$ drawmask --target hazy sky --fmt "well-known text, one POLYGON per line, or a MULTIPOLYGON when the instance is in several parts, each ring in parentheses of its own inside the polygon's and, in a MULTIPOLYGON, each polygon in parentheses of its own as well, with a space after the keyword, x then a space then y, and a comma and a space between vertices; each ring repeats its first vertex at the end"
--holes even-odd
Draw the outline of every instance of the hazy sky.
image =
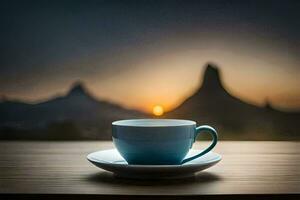
POLYGON ((196 89, 201 82, 201 76, 206 62, 216 63, 220 67, 226 86, 231 93, 247 101, 262 105, 267 98, 277 106, 285 108, 300 108, 300 1, 175 1, 30 1, 16 1, 10 0, 0 2, 0 94, 29 101, 39 101, 53 95, 66 92, 72 83, 77 80, 83 80, 91 91, 98 97, 114 101, 128 107, 149 110, 156 104, 161 104, 167 109, 172 109, 181 102, 196 89))

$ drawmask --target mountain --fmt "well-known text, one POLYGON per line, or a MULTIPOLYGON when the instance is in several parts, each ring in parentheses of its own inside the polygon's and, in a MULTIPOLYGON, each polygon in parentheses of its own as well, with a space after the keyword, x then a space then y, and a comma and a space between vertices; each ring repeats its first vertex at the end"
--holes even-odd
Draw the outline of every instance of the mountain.
MULTIPOLYGON (((13 101, 1 96, 0 109, 0 139, 29 139, 52 140, 58 140, 101 139, 111 139, 111 122, 119 119, 138 118, 148 118, 152 116, 135 110, 129 110, 115 104, 103 100, 99 100, 93 96, 82 82, 76 82, 65 95, 55 97, 41 103, 34 104, 30 104, 18 101, 13 101)), ((285 112, 275 109, 270 102, 266 102, 265 107, 260 107, 250 104, 239 99, 230 93, 223 84, 222 78, 222 74, 218 67, 212 64, 208 64, 205 70, 203 80, 193 95, 188 98, 174 110, 163 115, 163 118, 177 118, 194 120, 199 124, 207 124, 216 128, 219 133, 220 139, 231 140, 300 140, 300 112, 285 112)))
POLYGON ((245 140, 298 140, 300 139, 300 112, 283 112, 275 109, 267 102, 265 107, 259 107, 245 102, 231 95, 224 86, 222 79, 222 75, 218 67, 212 64, 208 64, 205 70, 202 84, 197 91, 174 110, 168 113, 163 117, 168 118, 177 118, 190 119, 196 121, 200 124, 208 124, 217 128, 221 139, 227 139, 236 140, 240 139, 245 140))
POLYGON ((75 82, 70 90, 66 95, 57 97, 41 103, 35 104, 28 104, 20 102, 12 101, 5 99, 0 103, 0 138, 3 139, 84 139, 111 139, 111 122, 119 119, 136 118, 142 118, 146 117, 146 114, 133 110, 129 110, 115 104, 110 103, 106 101, 98 100, 90 93, 82 82, 75 82))

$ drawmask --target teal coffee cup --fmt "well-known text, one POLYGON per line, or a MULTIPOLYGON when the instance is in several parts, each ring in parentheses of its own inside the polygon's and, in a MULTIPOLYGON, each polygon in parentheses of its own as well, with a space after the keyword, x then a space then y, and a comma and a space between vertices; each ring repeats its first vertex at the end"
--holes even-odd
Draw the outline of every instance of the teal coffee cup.
POLYGON ((113 142, 120 154, 129 164, 150 165, 177 165, 182 164, 202 156, 212 150, 216 144, 218 136, 215 129, 206 125, 196 127, 196 122, 188 120, 168 119, 132 119, 128 120, 123 120, 112 122, 112 136, 113 142), (198 154, 191 157, 185 158, 191 148, 197 137, 201 132, 206 132, 212 135, 212 143, 205 149, 198 154))

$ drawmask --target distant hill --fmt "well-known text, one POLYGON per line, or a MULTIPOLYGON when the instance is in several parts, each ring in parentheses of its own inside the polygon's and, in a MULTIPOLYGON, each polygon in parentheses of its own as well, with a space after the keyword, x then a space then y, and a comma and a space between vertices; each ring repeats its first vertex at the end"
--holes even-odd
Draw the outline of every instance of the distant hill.
MULTIPOLYGON (((66 95, 56 97, 44 102, 36 104, 29 104, 21 102, 13 101, 3 98, 0 104, 0 139, 29 139, 52 140, 108 139, 111 139, 111 122, 115 120, 133 118, 149 118, 153 116, 134 110, 129 110, 115 104, 110 103, 106 101, 96 99, 87 89, 84 84, 77 81, 66 95)), ((177 118, 190 119, 195 121, 199 124, 206 124, 214 126, 219 131, 220 139, 231 140, 300 140, 300 112, 283 112, 275 109, 267 101, 265 107, 260 107, 249 104, 233 96, 227 91, 222 82, 222 75, 220 71, 216 66, 209 64, 206 68, 201 86, 193 95, 185 100, 182 104, 172 111, 165 114, 162 118, 177 118)))
POLYGON ((227 139, 236 140, 240 139, 245 140, 300 140, 300 112, 284 112, 274 109, 267 101, 265 107, 259 107, 244 102, 237 98, 232 96, 223 86, 221 74, 218 68, 212 64, 208 64, 205 71, 203 81, 201 86, 192 96, 185 100, 182 104, 172 111, 163 116, 166 118, 179 118, 195 120, 200 124, 208 124, 214 126, 219 130, 221 139, 227 139))
POLYGON ((36 104, 28 104, 20 102, 5 100, 0 103, 0 138, 3 139, 65 139, 111 139, 111 122, 115 120, 131 118, 142 118, 146 117, 146 114, 133 110, 126 109, 118 105, 96 99, 89 93, 84 84, 80 82, 76 82, 65 96, 60 96, 44 102, 36 104))

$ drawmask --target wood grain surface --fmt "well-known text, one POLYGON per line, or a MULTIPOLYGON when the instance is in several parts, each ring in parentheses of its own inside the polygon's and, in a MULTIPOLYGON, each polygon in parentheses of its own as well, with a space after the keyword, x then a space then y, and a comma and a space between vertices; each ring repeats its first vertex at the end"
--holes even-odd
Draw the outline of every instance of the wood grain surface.
MULTIPOLYGON (((214 151, 222 155, 224 159, 215 166, 197 174, 192 178, 180 180, 156 181, 131 180, 115 178, 111 173, 98 169, 86 160, 86 155, 91 152, 103 149, 113 148, 113 143, 109 142, 0 142, 0 197, 25 198, 41 199, 58 197, 67 199, 78 198, 88 199, 103 198, 120 199, 129 197, 148 199, 159 197, 168 199, 177 198, 193 198, 212 199, 222 196, 224 200, 237 198, 254 199, 261 196, 267 199, 291 197, 300 200, 300 142, 219 142, 214 151)), ((201 142, 194 145, 194 149, 203 147, 209 143, 201 142)))

